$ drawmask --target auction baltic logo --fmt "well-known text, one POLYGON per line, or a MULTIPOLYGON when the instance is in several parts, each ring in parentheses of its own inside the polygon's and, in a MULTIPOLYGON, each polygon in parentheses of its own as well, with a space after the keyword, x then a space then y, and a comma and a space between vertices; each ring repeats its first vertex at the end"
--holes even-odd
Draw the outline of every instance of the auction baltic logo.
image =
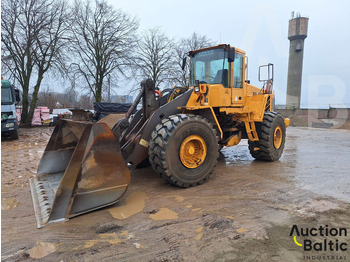
MULTIPOLYGON (((309 228, 308 227, 304 228, 293 225, 290 232, 290 236, 293 237, 294 241, 297 246, 303 247, 304 251, 329 252, 344 252, 348 250, 348 244, 344 241, 347 240, 348 233, 346 228, 337 228, 329 227, 328 225, 309 228), (301 236, 304 239, 300 239, 301 236)), ((337 256, 337 258, 334 257, 332 260, 346 260, 346 256, 337 256)))

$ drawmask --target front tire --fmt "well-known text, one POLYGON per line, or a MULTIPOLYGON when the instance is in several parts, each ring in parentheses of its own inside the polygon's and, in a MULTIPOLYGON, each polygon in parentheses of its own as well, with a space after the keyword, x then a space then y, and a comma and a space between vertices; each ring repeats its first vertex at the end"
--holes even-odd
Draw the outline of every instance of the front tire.
POLYGON ((11 135, 10 138, 13 140, 19 139, 19 131, 18 130, 14 131, 11 135))
POLYGON ((248 141, 250 153, 255 159, 273 162, 279 160, 283 152, 285 142, 286 132, 286 128, 285 124, 284 119, 281 114, 274 112, 265 112, 264 118, 261 124, 261 128, 258 132, 259 140, 258 142, 248 141))
POLYGON ((183 114, 177 114, 163 120, 152 133, 149 149, 149 159, 153 169, 163 178, 171 184, 181 187, 186 187, 195 186, 204 183, 209 177, 217 162, 219 149, 217 132, 209 121, 199 116, 183 114))

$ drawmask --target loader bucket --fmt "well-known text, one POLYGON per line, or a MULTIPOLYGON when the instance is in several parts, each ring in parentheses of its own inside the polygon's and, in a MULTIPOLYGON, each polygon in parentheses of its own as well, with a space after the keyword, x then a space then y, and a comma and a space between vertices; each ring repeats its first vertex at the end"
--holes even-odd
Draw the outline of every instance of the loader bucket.
POLYGON ((38 228, 42 227, 48 223, 67 220, 72 217, 81 214, 116 203, 120 199, 127 189, 130 182, 130 175, 129 170, 124 162, 121 154, 119 142, 109 127, 103 123, 91 123, 77 122, 66 120, 60 120, 54 130, 40 161, 36 177, 30 179, 30 184, 31 190, 38 228))

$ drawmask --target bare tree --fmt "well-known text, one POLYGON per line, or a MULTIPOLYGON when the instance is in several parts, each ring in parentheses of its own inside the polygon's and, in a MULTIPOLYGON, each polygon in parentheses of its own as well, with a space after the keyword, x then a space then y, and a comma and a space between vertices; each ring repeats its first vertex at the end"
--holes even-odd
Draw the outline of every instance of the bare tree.
POLYGON ((188 38, 183 38, 178 41, 175 48, 176 57, 176 61, 172 73, 173 81, 178 84, 182 86, 188 86, 189 68, 189 63, 188 59, 184 69, 182 71, 183 58, 189 51, 196 50, 208 47, 215 45, 212 40, 211 40, 205 36, 201 36, 195 32, 188 38))
POLYGON ((23 90, 22 101, 23 109, 21 119, 21 123, 31 123, 31 121, 38 97, 38 93, 45 73, 53 66, 58 65, 59 63, 65 42, 63 38, 66 28, 66 6, 65 1, 57 0, 3 0, 1 4, 1 23, 2 35, 1 33, 2 48, 4 55, 11 58, 3 61, 3 65, 13 76, 20 84, 23 90), (33 89, 30 88, 31 82, 35 83, 33 89), (32 91, 31 102, 29 101, 30 95, 29 91, 32 91))
POLYGON ((168 38, 159 28, 153 28, 143 32, 141 40, 138 43, 138 50, 136 53, 134 68, 135 68, 139 78, 150 78, 155 82, 155 86, 158 88, 162 83, 169 82, 172 68, 173 60, 173 40, 168 38))
POLYGON ((74 60, 71 67, 78 78, 82 78, 85 83, 94 96, 96 101, 100 102, 102 98, 102 91, 106 80, 106 76, 111 75, 115 77, 119 73, 124 74, 125 69, 130 63, 130 59, 135 43, 135 32, 138 27, 138 21, 127 14, 120 10, 116 10, 104 0, 97 0, 92 4, 88 1, 84 1, 76 0, 74 6, 74 21, 71 28, 71 49, 74 56, 74 60))
POLYGON ((56 108, 56 104, 58 101, 58 97, 57 93, 52 90, 48 87, 44 88, 46 89, 40 91, 38 95, 37 105, 40 106, 47 106, 52 112, 52 109, 56 108))
POLYGON ((70 88, 67 88, 63 91, 65 92, 56 93, 57 101, 58 102, 62 105, 63 108, 71 108, 76 107, 78 106, 77 95, 76 91, 70 88))
POLYGON ((78 102, 79 108, 89 109, 93 109, 94 108, 93 103, 93 98, 89 95, 81 95, 78 102))

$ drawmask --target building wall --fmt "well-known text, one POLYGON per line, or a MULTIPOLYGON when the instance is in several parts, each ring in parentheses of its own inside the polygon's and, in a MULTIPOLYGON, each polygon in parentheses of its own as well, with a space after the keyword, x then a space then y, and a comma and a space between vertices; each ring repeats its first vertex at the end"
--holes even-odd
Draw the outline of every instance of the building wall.
POLYGON ((298 109, 294 110, 290 109, 276 109, 276 111, 280 113, 285 117, 289 117, 293 115, 305 115, 312 116, 319 119, 333 119, 331 118, 350 120, 350 108, 331 108, 329 109, 298 109))

